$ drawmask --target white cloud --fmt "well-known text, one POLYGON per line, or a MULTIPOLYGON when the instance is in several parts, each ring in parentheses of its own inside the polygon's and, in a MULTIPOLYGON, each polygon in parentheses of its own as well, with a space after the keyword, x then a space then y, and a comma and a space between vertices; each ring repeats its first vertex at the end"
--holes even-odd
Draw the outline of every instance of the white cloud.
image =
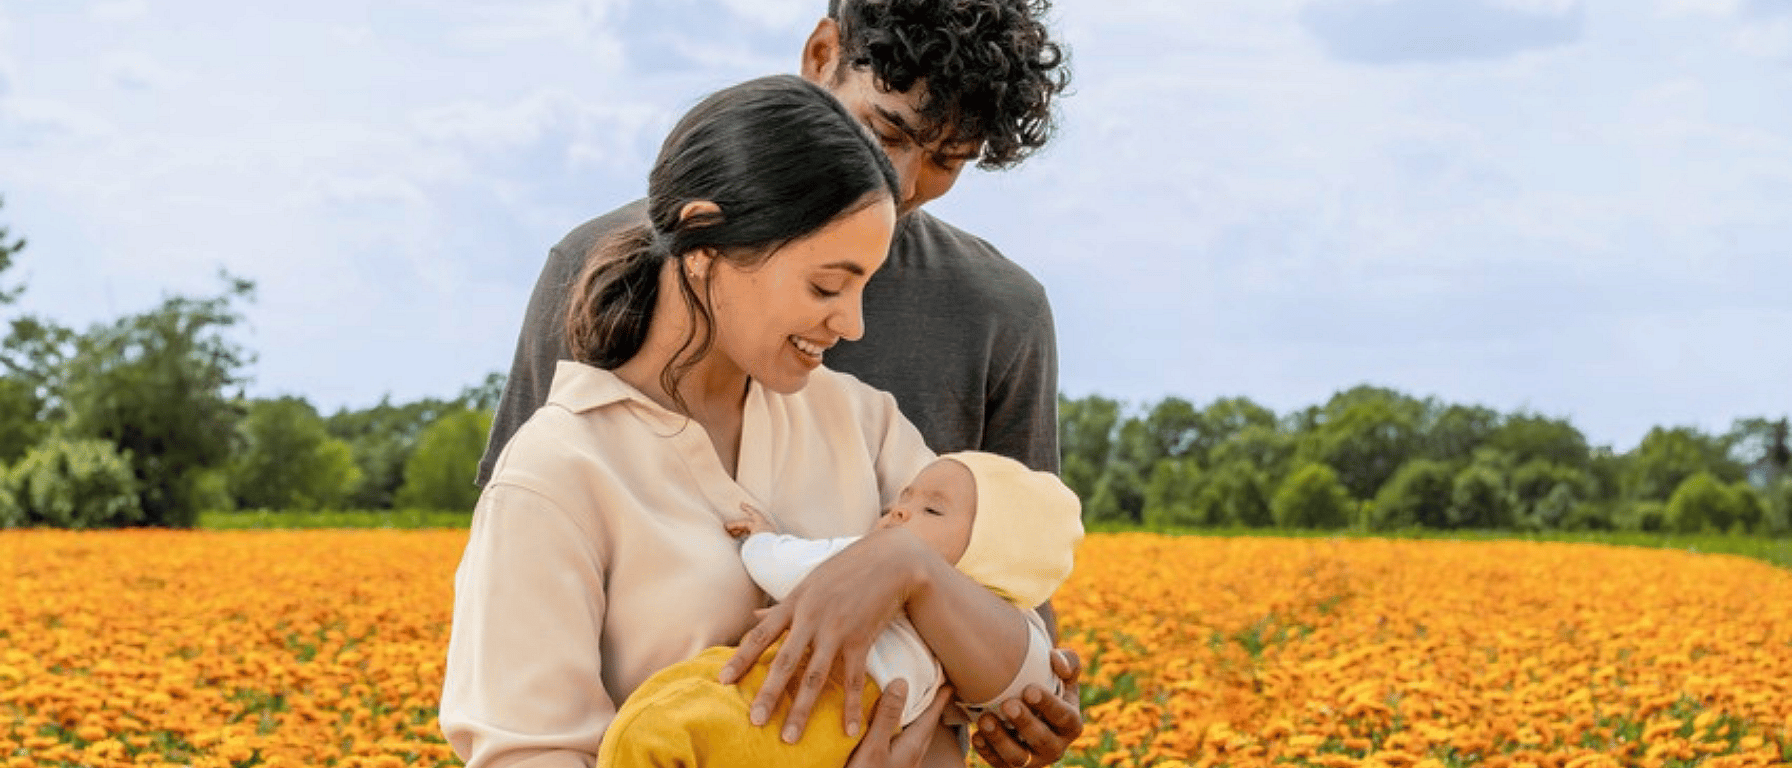
POLYGON ((109 80, 117 87, 128 90, 157 90, 186 83, 191 80, 185 73, 169 67, 152 57, 138 53, 116 52, 103 57, 102 66, 109 80))
POLYGON ((103 0, 88 6, 88 18, 103 23, 117 23, 137 21, 148 17, 150 10, 147 0, 103 0))
POLYGON ((768 29, 794 29, 800 26, 804 27, 803 32, 807 33, 807 26, 818 20, 825 14, 824 0, 721 0, 722 4, 735 15, 768 29))
POLYGON ((1735 42, 1739 50, 1752 56, 1770 59, 1786 59, 1792 56, 1792 15, 1787 15, 1765 19, 1755 23, 1746 25, 1736 33, 1735 42))
POLYGON ((1657 7, 1657 14, 1667 18, 1675 18, 1689 16, 1706 16, 1726 18, 1734 15, 1741 6, 1741 0, 1660 0, 1657 7))

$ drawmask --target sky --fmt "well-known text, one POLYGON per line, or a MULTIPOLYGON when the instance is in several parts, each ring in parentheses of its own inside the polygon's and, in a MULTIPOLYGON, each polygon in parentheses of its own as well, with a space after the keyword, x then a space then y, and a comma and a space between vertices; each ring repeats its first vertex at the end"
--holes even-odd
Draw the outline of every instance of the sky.
MULTIPOLYGON (((1015 170, 971 171, 928 210, 988 240, 1042 281, 1054 306, 1064 394, 1102 394, 1141 408, 1171 395, 1199 404, 1242 395, 1284 414, 1358 384, 1571 420, 1595 444, 1628 451, 1656 424, 1724 432, 1735 419, 1792 411, 1792 0, 1058 0, 1047 20, 1070 50, 1074 78, 1053 143, 1015 170)), ((33 312, 79 328, 152 308, 165 296, 217 294, 220 268, 258 284, 236 339, 254 352, 250 396, 302 395, 324 411, 452 395, 509 365, 522 312, 549 247, 574 225, 644 193, 646 171, 667 128, 704 93, 757 75, 795 71, 801 43, 825 8, 824 0, 348 1, 277 4, 138 0, 0 0, 0 223, 30 243, 1 281, 27 289, 0 317, 33 312)))

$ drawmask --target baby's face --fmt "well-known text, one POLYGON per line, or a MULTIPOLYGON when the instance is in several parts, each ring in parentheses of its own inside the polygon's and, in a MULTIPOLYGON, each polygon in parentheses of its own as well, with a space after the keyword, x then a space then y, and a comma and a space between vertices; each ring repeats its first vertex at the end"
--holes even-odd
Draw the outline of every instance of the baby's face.
POLYGON ((976 491, 975 478, 967 467, 955 460, 939 459, 930 464, 917 474, 902 491, 894 504, 884 512, 875 527, 879 529, 901 526, 906 528, 941 555, 949 563, 956 564, 968 545, 976 508, 976 491))

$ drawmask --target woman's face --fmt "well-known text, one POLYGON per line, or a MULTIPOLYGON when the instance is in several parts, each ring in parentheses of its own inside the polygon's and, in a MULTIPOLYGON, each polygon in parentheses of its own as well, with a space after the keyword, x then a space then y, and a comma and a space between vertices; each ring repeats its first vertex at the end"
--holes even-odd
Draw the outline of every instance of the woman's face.
POLYGON ((790 394, 806 385, 809 373, 822 364, 826 350, 842 339, 857 340, 864 332, 861 312, 863 287, 887 256, 895 221, 895 207, 886 195, 838 219, 809 236, 791 242, 754 267, 740 270, 722 259, 710 260, 705 275, 716 331, 711 363, 732 367, 774 392, 790 394))

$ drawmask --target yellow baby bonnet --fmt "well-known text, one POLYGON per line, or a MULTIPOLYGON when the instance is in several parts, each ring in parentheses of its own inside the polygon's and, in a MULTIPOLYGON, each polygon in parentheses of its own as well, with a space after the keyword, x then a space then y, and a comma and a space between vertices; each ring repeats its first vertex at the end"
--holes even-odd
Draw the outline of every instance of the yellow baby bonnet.
POLYGON ((976 481, 977 507, 968 544, 957 564, 959 570, 1021 608, 1031 609, 1046 601, 1072 571, 1075 549, 1083 536, 1080 501, 1074 492, 1052 473, 1035 471, 1010 458, 984 452, 968 451, 942 455, 969 468, 976 481))

